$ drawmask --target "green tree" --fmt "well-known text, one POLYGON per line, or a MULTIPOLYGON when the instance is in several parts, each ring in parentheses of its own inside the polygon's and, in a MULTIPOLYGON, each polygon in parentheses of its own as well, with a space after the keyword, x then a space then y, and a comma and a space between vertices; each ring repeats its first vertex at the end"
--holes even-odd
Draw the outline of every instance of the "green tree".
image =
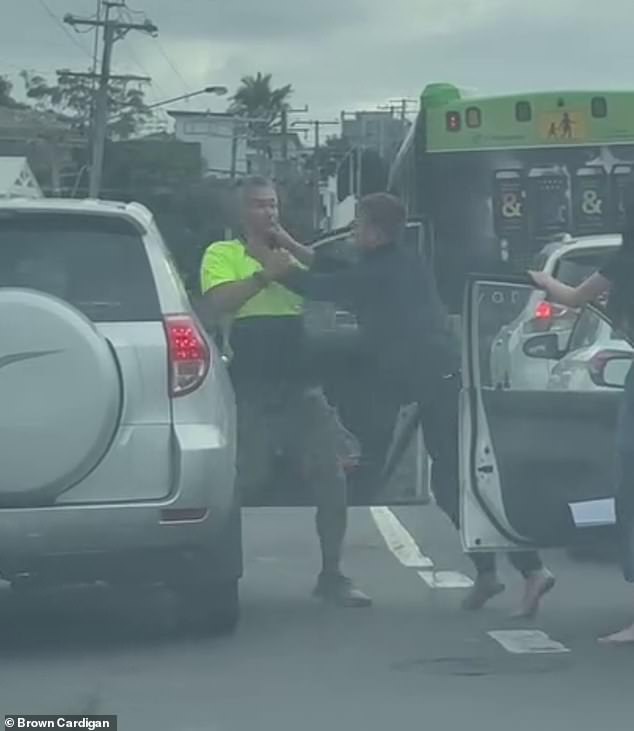
POLYGON ((231 105, 229 111, 239 116, 264 120, 264 123, 269 129, 279 123, 283 109, 288 105, 289 99, 293 92, 292 85, 288 84, 278 88, 272 88, 272 75, 259 72, 254 76, 246 76, 241 79, 241 84, 231 99, 231 105))
MULTIPOLYGON (((74 76, 67 70, 62 70, 57 73, 56 83, 52 84, 42 75, 32 75, 25 71, 21 73, 25 86, 27 97, 33 100, 37 109, 52 111, 62 114, 72 120, 78 130, 84 131, 88 128, 92 112, 96 88, 92 79, 74 76)), ((125 82, 115 81, 109 85, 109 112, 112 120, 109 126, 109 134, 116 139, 128 139, 146 122, 152 117, 152 112, 147 108, 143 88, 129 87, 125 82)))

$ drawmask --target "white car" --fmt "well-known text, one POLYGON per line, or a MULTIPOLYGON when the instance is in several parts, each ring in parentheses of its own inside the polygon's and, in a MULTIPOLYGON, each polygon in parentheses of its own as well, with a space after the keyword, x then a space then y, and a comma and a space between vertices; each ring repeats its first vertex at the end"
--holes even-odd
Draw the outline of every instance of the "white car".
MULTIPOLYGON (((527 295, 528 299, 519 316, 502 328, 492 342, 490 359, 492 385, 498 388, 513 388, 530 390, 545 387, 556 360, 538 360, 527 357, 524 352, 524 343, 537 334, 554 332, 558 336, 560 351, 565 349, 578 316, 578 312, 546 301, 544 292, 532 289, 527 295)), ((565 283, 574 287, 600 267, 608 255, 620 245, 621 238, 618 234, 592 237, 572 238, 545 247, 535 260, 532 269, 545 271, 565 283)))
POLYGON ((547 387, 552 390, 572 390, 579 391, 602 390, 607 388, 603 375, 604 365, 618 354, 631 357, 634 353, 632 346, 608 323, 591 310, 585 310, 576 324, 567 348, 567 353, 552 369, 547 387))

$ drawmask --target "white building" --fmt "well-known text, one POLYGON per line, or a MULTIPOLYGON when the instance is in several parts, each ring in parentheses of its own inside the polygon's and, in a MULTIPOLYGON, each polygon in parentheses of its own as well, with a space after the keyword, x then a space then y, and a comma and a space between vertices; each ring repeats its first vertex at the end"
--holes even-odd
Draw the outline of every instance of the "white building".
POLYGON ((43 193, 39 184, 32 171, 25 157, 0 157, 0 198, 43 198, 43 193))
POLYGON ((393 160, 410 127, 410 123, 388 111, 374 111, 361 111, 351 114, 344 114, 342 121, 342 136, 347 139, 350 147, 376 150, 389 164, 393 160))
POLYGON ((202 174, 224 177, 234 174, 238 176, 247 174, 247 141, 243 121, 229 114, 223 113, 185 111, 169 111, 168 114, 174 119, 175 127, 174 131, 177 139, 186 142, 195 142, 200 144, 204 166, 202 174))

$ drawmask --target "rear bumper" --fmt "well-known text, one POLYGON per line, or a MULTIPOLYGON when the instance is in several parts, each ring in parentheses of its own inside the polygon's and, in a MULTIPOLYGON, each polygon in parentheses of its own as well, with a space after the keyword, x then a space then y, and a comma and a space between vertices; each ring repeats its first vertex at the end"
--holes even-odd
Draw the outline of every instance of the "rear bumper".
MULTIPOLYGON (((184 565, 201 557, 209 561, 211 556, 221 550, 227 527, 238 510, 235 489, 235 440, 228 440, 205 425, 178 425, 175 429, 175 492, 163 500, 135 502, 73 504, 59 504, 53 507, 0 509, 0 574, 9 578, 17 573, 53 572, 64 574, 67 567, 72 575, 75 566, 87 577, 102 578, 101 572, 125 574, 137 567, 141 571, 160 574, 172 570, 172 564, 184 565), (192 511, 196 511, 196 519, 191 519, 192 511), (169 511, 191 511, 184 514, 169 511)), ((75 488, 73 496, 81 492, 75 488)))

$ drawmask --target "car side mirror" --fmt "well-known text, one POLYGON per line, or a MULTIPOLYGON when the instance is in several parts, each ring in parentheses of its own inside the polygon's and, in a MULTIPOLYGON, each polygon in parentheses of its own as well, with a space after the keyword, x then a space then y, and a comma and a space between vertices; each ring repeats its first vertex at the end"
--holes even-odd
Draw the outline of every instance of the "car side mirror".
POLYGON ((560 350, 558 337, 556 333, 548 333, 534 336, 526 340, 523 346, 523 351, 526 356, 530 358, 549 360, 558 360, 565 354, 560 350))
POLYGON ((594 378, 595 382, 604 387, 622 389, 624 387, 627 376, 632 366, 633 360, 632 355, 625 353, 615 353, 605 357, 602 362, 601 366, 594 374, 594 378))

